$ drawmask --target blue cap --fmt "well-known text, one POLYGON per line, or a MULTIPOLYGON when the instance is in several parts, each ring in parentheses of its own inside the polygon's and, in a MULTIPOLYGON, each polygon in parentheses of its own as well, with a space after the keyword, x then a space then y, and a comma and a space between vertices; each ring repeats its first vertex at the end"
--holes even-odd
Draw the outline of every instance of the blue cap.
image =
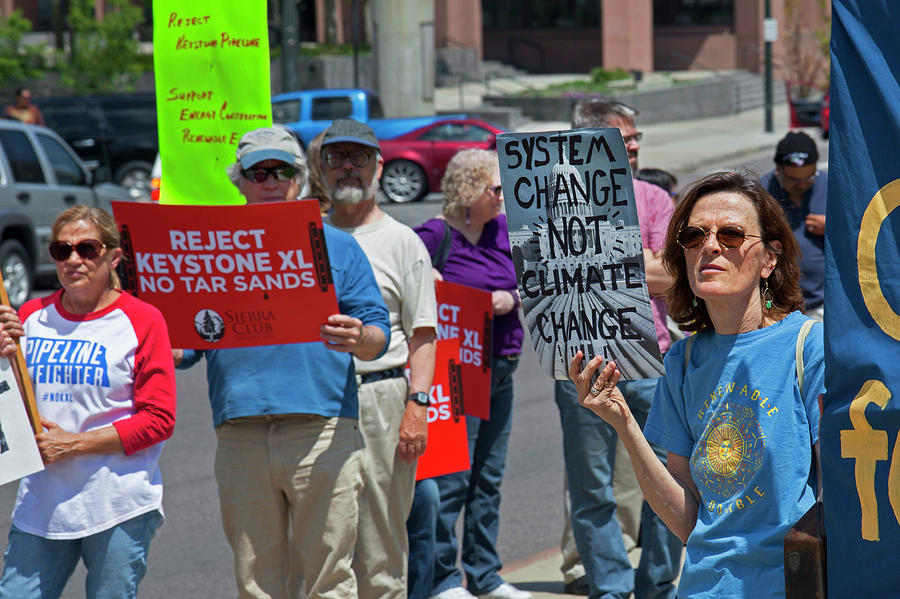
POLYGON ((244 169, 268 159, 275 159, 294 166, 301 166, 305 163, 302 151, 295 137, 287 130, 271 127, 266 127, 253 130, 246 133, 240 139, 236 152, 236 158, 244 169))

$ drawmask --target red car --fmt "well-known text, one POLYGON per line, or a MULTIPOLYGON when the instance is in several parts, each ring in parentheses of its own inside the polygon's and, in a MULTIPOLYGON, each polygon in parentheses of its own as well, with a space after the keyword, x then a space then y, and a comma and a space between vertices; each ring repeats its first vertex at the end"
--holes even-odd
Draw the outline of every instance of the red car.
POLYGON ((440 184, 449 160, 461 149, 471 148, 492 149, 496 148, 496 135, 506 131, 495 125, 478 119, 446 119, 417 129, 392 139, 380 140, 384 162, 384 168, 381 180, 381 189, 390 201, 402 203, 419 200, 430 192, 440 191, 440 184))
POLYGON ((823 138, 827 139, 829 136, 830 104, 830 94, 826 93, 821 107, 819 125, 822 130, 823 138))

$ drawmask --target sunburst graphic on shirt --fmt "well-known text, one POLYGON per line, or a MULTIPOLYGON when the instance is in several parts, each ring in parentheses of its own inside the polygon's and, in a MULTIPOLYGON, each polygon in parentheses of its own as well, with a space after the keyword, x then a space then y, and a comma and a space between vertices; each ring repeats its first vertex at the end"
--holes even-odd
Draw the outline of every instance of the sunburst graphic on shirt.
POLYGON ((722 410, 709 422, 691 458, 691 467, 705 491, 718 495, 720 501, 740 493, 761 468, 764 457, 765 440, 759 424, 750 407, 728 402, 724 405, 722 410))

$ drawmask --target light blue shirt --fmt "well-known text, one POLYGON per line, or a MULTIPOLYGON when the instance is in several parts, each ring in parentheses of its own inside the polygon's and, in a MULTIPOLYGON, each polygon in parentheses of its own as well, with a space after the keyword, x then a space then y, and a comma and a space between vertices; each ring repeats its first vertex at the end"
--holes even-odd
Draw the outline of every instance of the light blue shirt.
POLYGON ((690 354, 690 364, 685 372, 685 340, 678 341, 665 356, 666 376, 660 381, 644 432, 648 439, 671 452, 690 459, 690 472, 701 498, 696 525, 686 544, 686 556, 677 595, 695 598, 784 597, 783 538, 786 533, 815 502, 815 474, 812 445, 818 441, 819 414, 817 396, 824 391, 824 347, 822 325, 814 325, 804 344, 804 392, 801 398, 797 380, 795 354, 798 332, 806 317, 797 311, 769 327, 736 335, 719 335, 709 331, 696 335, 690 354))

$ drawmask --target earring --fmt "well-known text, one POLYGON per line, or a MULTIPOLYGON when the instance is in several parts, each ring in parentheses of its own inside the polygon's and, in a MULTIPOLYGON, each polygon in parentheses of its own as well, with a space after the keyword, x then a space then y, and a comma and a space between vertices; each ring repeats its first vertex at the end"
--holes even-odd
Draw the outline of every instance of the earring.
POLYGON ((692 298, 691 303, 693 307, 697 307, 698 306, 698 302, 696 296, 692 296, 692 298))
POLYGON ((772 308, 774 297, 773 292, 769 289, 768 284, 768 280, 764 278, 764 286, 763 297, 765 301, 765 307, 767 310, 772 308))
POLYGON ((470 212, 470 208, 467 206, 465 209, 465 222, 467 225, 471 224, 470 212))

